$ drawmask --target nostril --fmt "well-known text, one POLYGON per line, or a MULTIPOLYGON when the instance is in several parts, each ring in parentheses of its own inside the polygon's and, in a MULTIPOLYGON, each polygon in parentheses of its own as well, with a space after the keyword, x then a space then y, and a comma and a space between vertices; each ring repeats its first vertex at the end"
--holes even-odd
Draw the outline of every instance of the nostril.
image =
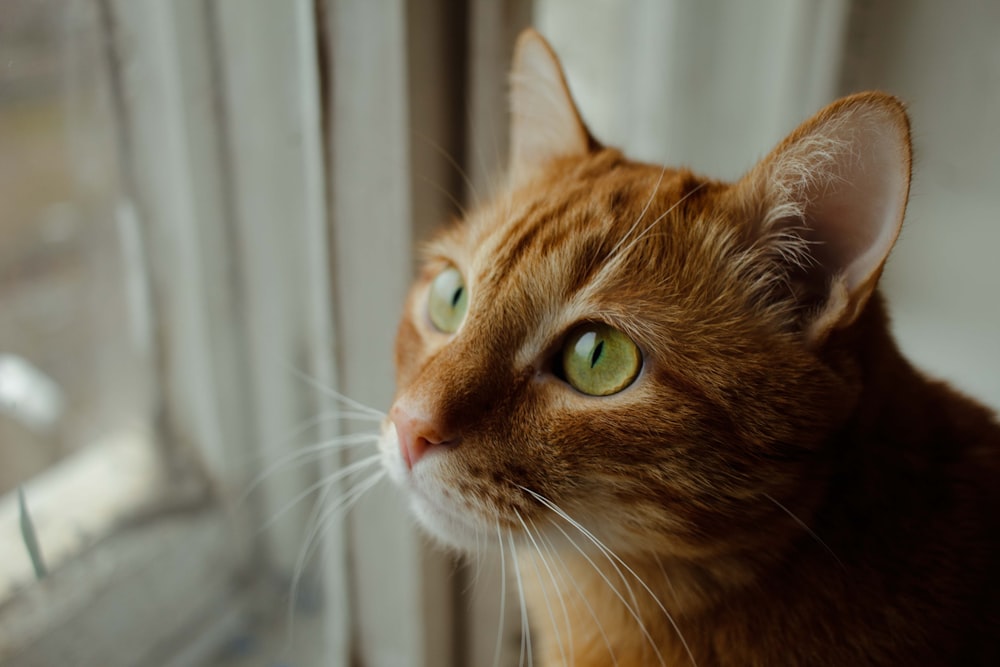
POLYGON ((401 454, 409 470, 431 450, 455 444, 456 439, 448 436, 435 420, 422 414, 416 409, 398 403, 390 410, 390 418, 395 426, 401 454))

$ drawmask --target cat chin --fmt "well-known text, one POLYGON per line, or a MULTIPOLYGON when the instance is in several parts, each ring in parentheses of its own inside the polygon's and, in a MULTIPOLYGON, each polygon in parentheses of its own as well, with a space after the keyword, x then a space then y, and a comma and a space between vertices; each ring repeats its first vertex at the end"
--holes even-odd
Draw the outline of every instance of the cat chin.
MULTIPOLYGON (((483 531, 474 526, 468 521, 453 516, 448 512, 433 504, 420 494, 410 492, 410 507, 424 531, 444 545, 464 552, 473 553, 482 548, 483 544, 483 531)), ((487 540, 489 534, 487 530, 487 540)))

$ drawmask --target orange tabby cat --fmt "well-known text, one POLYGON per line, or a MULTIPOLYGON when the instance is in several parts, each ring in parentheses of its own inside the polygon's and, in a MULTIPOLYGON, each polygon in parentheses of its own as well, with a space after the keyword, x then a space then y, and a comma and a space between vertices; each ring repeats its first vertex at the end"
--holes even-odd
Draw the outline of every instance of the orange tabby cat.
POLYGON ((681 170, 636 163, 594 140, 580 119, 553 51, 530 30, 518 40, 513 77, 512 157, 508 191, 433 241, 404 311, 397 342, 398 391, 381 443, 385 464, 427 529, 449 545, 472 549, 488 538, 506 554, 506 573, 522 582, 532 629, 532 650, 544 665, 732 665, 1000 665, 1000 430, 988 410, 914 370, 894 344, 876 283, 903 221, 910 176, 909 124, 901 103, 884 93, 865 93, 839 100, 803 124, 737 183, 721 183, 681 170))

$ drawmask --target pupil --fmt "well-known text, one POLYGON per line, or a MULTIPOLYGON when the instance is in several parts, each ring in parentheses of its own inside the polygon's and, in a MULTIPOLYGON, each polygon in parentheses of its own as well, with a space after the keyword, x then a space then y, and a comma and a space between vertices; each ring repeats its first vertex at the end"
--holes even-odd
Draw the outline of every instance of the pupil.
POLYGON ((602 354, 604 345, 604 341, 602 340, 595 347, 593 352, 591 356, 591 360, 590 367, 593 368, 598 362, 602 354))
POLYGON ((464 288, 460 287, 455 290, 451 302, 451 307, 455 308, 459 301, 462 295, 464 288))

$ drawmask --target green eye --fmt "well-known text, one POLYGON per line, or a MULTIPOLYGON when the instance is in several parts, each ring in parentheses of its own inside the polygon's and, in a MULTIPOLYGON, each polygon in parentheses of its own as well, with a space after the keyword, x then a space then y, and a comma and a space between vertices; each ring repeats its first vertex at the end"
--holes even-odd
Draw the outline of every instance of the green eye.
POLYGON ((468 291, 461 273, 453 267, 448 267, 438 274, 431 284, 428 300, 428 311, 431 321, 438 330, 445 333, 454 333, 462 322, 468 306, 468 291))
POLYGON ((596 396, 607 396, 618 392, 629 386, 638 374, 642 364, 641 355, 636 345, 622 332, 602 323, 588 323, 575 329, 567 340, 562 351, 562 361, 565 377, 571 386, 585 394, 596 396))

